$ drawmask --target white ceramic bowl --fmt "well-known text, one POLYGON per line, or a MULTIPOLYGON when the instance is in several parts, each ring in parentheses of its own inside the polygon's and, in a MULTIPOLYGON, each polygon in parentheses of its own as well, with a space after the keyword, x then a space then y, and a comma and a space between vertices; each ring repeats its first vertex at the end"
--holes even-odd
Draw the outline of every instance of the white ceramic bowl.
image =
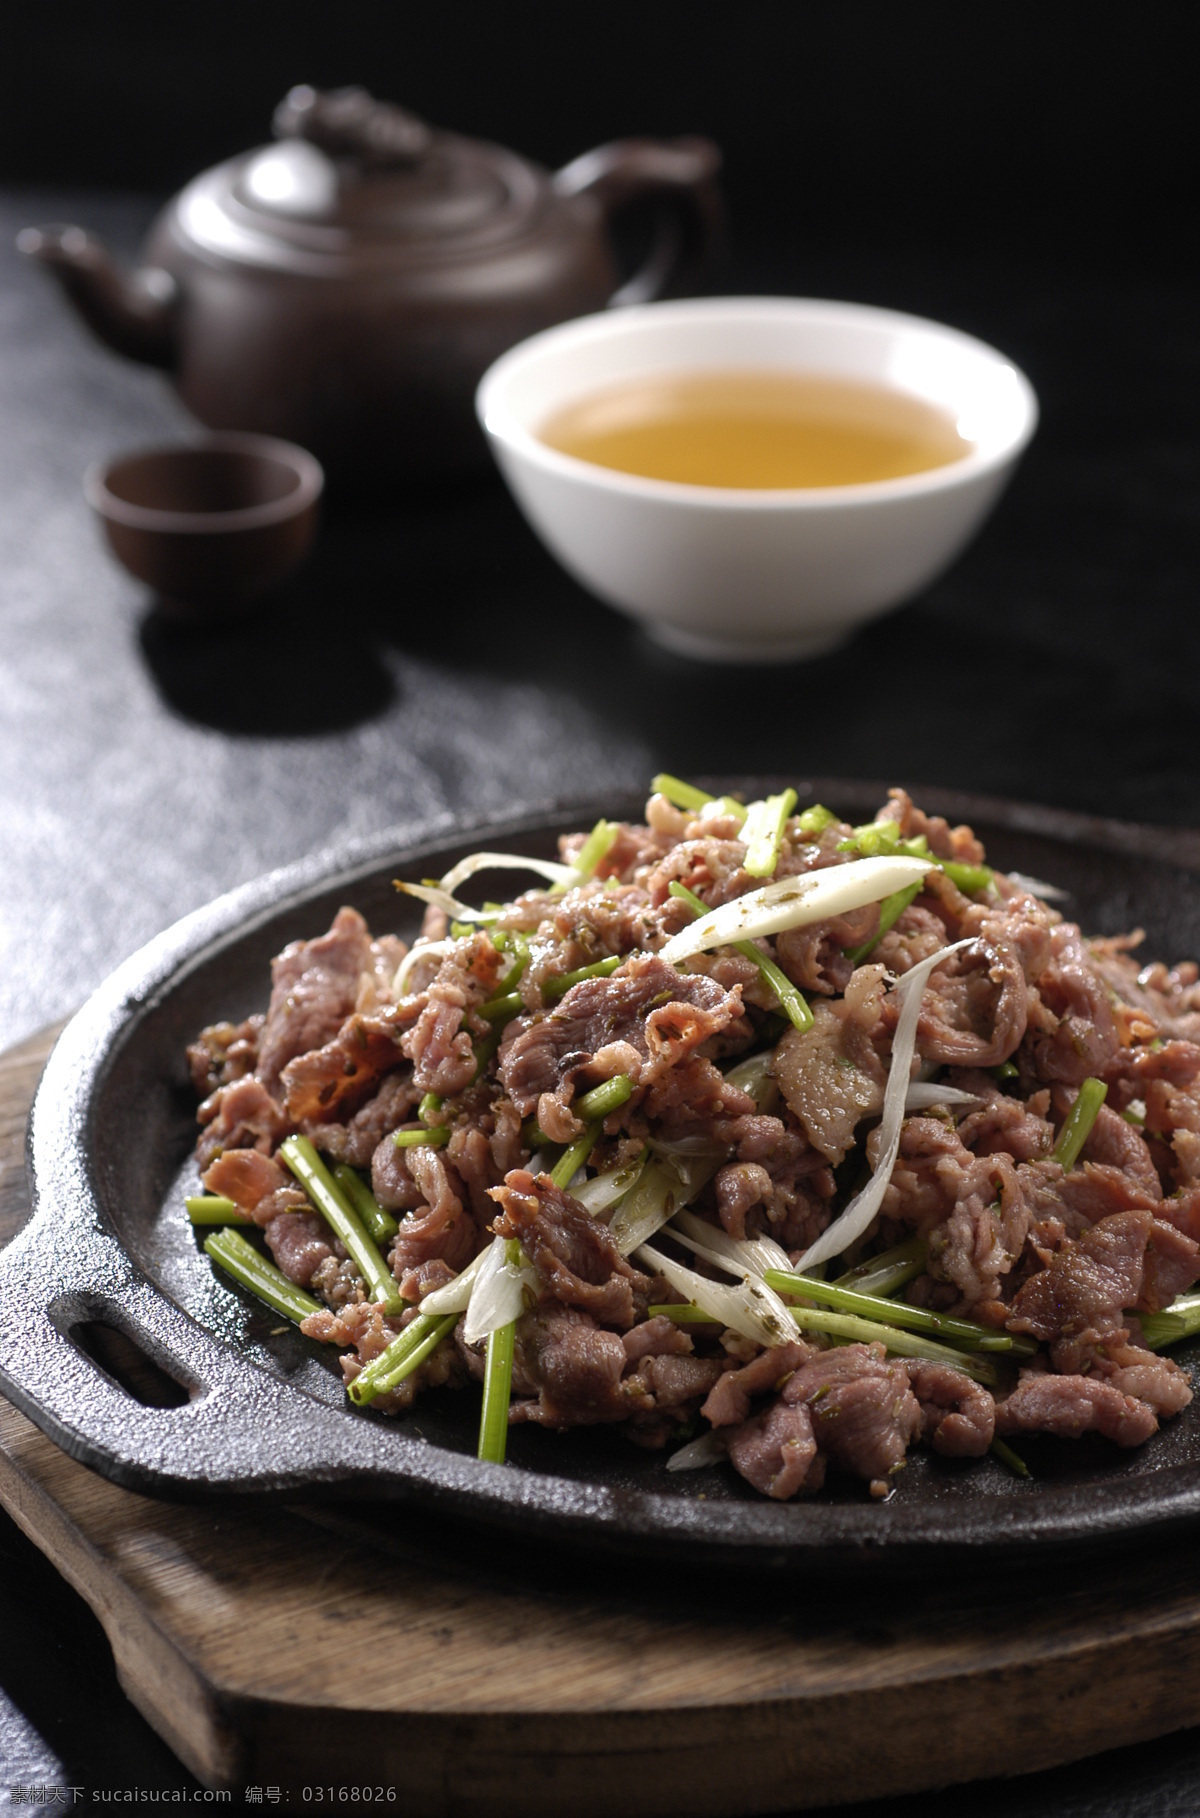
POLYGON ((717 660, 768 661, 809 655, 838 643, 856 626, 923 590, 957 556, 996 501, 1037 424, 1037 401, 1025 376, 1003 356, 975 338, 918 318, 871 307, 806 299, 722 298, 654 304, 582 318, 537 334, 501 356, 484 375, 477 393, 477 411, 503 475, 530 524, 566 569, 599 598, 639 619, 654 638, 687 654, 717 660), (613 383, 648 374, 739 367, 792 369, 882 384, 930 403, 954 416, 972 451, 950 465, 892 480, 816 489, 750 490, 697 486, 632 476, 560 453, 539 440, 537 430, 553 412, 613 383))

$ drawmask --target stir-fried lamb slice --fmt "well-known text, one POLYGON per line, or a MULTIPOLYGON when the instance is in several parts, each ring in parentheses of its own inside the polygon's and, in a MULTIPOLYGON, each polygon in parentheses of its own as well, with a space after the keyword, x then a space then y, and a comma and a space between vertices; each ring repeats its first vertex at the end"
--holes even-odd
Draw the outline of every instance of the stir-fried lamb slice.
POLYGON ((835 1167, 843 1160, 853 1142, 855 1131, 862 1118, 877 1115, 882 1107, 885 1070, 872 1038, 882 1008, 882 967, 864 966, 855 974, 843 1000, 813 1004, 813 1027, 804 1031, 788 1029, 776 1049, 774 1074, 789 1108, 802 1125, 812 1145, 835 1167))
POLYGON ((996 1404, 995 1431, 1004 1436, 1043 1433, 1059 1438, 1077 1438, 1093 1430, 1123 1447, 1140 1446, 1157 1430, 1158 1422, 1153 1410, 1143 1401, 1123 1393, 1111 1383, 1093 1375, 1059 1375, 1047 1372, 1025 1372, 1014 1391, 996 1404))
POLYGON ((882 1343, 848 1345, 820 1353, 798 1368, 784 1385, 780 1396, 787 1406, 807 1406, 818 1448, 846 1470, 869 1481, 875 1494, 886 1492, 889 1477, 903 1464, 908 1444, 921 1427, 922 1413, 903 1364, 887 1358, 882 1343))
POLYGON ((509 1025, 499 1052, 499 1077, 522 1117, 535 1111, 543 1094, 556 1095, 569 1106, 575 1080, 605 1048, 620 1042, 639 1059, 638 1076, 653 1080, 744 1013, 739 990, 727 991, 703 973, 681 974, 652 955, 632 959, 610 977, 583 980, 571 988, 552 1012, 534 1017, 518 1017, 509 1025))
POLYGON ((767 1410, 746 1420, 730 1437, 728 1452, 731 1463, 756 1490, 776 1500, 787 1500, 800 1492, 815 1493, 824 1483, 826 1459, 818 1450, 811 1412, 806 1404, 791 1405, 778 1399, 767 1410))
POLYGON ((989 1392, 962 1371, 950 1365, 922 1360, 908 1360, 906 1366, 913 1393, 920 1405, 921 1421, 918 1437, 944 1456, 976 1457, 985 1455, 992 1442, 995 1425, 995 1405, 989 1392))
POLYGON ((492 1228, 501 1236, 518 1238, 546 1284, 547 1296, 563 1305, 582 1309, 607 1324, 627 1329, 636 1323, 638 1298, 643 1309, 650 1280, 632 1267, 621 1254, 606 1226, 593 1218, 545 1175, 534 1176, 526 1170, 516 1170, 490 1195, 502 1209, 492 1228))
POLYGON ((314 940, 292 942, 272 964, 272 994, 258 1043, 258 1075, 267 1090, 277 1097, 283 1069, 289 1061, 320 1048, 330 1041, 355 1009, 362 975, 371 965, 371 938, 365 921, 358 912, 347 906, 339 910, 328 933, 314 940))

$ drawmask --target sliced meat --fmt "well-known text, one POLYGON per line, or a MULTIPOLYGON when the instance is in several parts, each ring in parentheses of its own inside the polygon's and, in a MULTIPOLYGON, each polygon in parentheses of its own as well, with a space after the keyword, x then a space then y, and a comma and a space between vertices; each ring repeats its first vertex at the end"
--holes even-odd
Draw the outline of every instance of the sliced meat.
POLYGON ((1157 1416, 1145 1402, 1122 1392, 1111 1383, 1094 1376, 1030 1373, 1023 1377, 1014 1391, 996 1405, 995 1429, 999 1434, 1046 1433, 1058 1438, 1077 1438, 1089 1431, 1096 1431, 1124 1448, 1143 1444, 1158 1428, 1157 1416))
POLYGON ((1131 1210, 1108 1216, 1073 1240, 1067 1240, 1045 1268, 1028 1278, 1013 1302, 1008 1328, 1046 1341, 1089 1331, 1100 1335, 1122 1329, 1122 1310, 1136 1307, 1142 1290, 1145 1251, 1155 1221, 1147 1210, 1131 1210))
POLYGON ((725 1371, 710 1393, 701 1411, 705 1419, 714 1427, 734 1425, 745 1421, 750 1413, 752 1396, 780 1390, 797 1369, 814 1356, 814 1348, 802 1342, 793 1342, 765 1350, 741 1367, 725 1371))
POLYGON ((843 1160, 853 1141, 858 1123, 866 1116, 877 1115, 882 1108, 885 1079, 884 1069, 868 1030, 843 1001, 813 1004, 813 1027, 805 1031, 788 1028, 775 1051, 774 1074, 790 1110, 799 1121, 812 1145, 835 1167, 843 1160))
POLYGON ((883 1484, 904 1462, 908 1444, 921 1427, 922 1414, 903 1364, 887 1359, 883 1344, 854 1344, 819 1353, 794 1372, 782 1389, 782 1399, 788 1406, 807 1406, 819 1449, 852 1474, 883 1484))
POLYGON ((522 1117, 531 1114, 543 1093, 554 1093, 569 1101, 575 1075, 585 1070, 595 1053, 616 1042, 627 1042, 658 1075, 675 1064, 701 1042, 743 1014, 739 989, 727 991, 703 973, 683 974, 651 955, 634 957, 610 977, 584 980, 570 989, 552 1013, 516 1019, 508 1027, 499 1055, 499 1075, 522 1117))
POLYGON ((819 1456, 809 1407, 776 1401, 766 1411, 745 1421, 729 1438, 729 1457, 737 1472, 761 1493, 777 1500, 787 1500, 801 1491, 815 1492, 824 1482, 824 1458, 819 1456))
POLYGON ((650 1280, 631 1267, 619 1251, 607 1227, 590 1215, 545 1175, 534 1176, 526 1170, 515 1170, 490 1196, 502 1209, 491 1228, 501 1236, 518 1238, 544 1280, 546 1297, 585 1311, 602 1322, 628 1330, 635 1322, 635 1292, 644 1297, 650 1280))
POLYGON ((328 933, 314 940, 291 943, 272 963, 272 994, 258 1044, 258 1076, 271 1095, 278 1096, 283 1069, 289 1061, 328 1044, 356 1007, 361 974, 371 966, 371 941, 366 922, 358 912, 345 906, 339 910, 328 933))
POLYGON ((514 1381, 527 1395, 510 1408, 510 1420, 561 1428, 624 1420, 633 1411, 634 1403, 621 1387, 627 1359, 620 1335, 601 1329, 589 1315, 578 1308, 549 1303, 523 1316, 517 1323, 515 1340, 514 1381))
POLYGON ((1019 957, 1005 945, 978 937, 965 949, 954 953, 932 973, 924 990, 918 1026, 917 1049, 925 1061, 972 1067, 996 1066, 1015 1052, 1025 1033, 1027 1017, 1027 985, 1019 957))
POLYGON ((295 1186, 294 1178, 280 1166, 256 1149, 231 1149, 224 1152, 207 1168, 202 1177, 203 1183, 209 1192, 229 1199, 243 1211, 250 1212, 269 1196, 295 1186))
POLYGON ((914 1394, 920 1406, 921 1424, 918 1437, 946 1456, 983 1456, 992 1444, 995 1422, 995 1404, 987 1390, 953 1366, 921 1360, 909 1360, 905 1365, 914 1394))
POLYGON ((373 1155, 383 1138, 403 1125, 413 1114, 421 1096, 409 1073, 393 1072, 384 1075, 372 1096, 345 1122, 320 1122, 308 1125, 307 1131, 316 1147, 336 1162, 363 1169, 371 1165, 373 1155))

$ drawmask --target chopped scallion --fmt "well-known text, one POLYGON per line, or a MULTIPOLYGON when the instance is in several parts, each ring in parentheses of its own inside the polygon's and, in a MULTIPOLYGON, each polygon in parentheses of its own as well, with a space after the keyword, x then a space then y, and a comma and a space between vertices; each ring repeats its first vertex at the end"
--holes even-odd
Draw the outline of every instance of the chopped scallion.
POLYGON ((191 1223, 195 1225, 243 1226, 253 1224, 254 1220, 231 1200, 223 1196, 211 1195, 187 1197, 185 1204, 191 1223))
MULTIPOLYGON (((754 963, 770 986, 793 1027, 802 1031, 812 1028, 814 1019, 805 997, 777 964, 766 955, 750 940, 734 940, 728 943, 740 954, 754 963)), ((676 881, 672 881, 668 888, 672 895, 686 902, 696 916, 708 913, 707 907, 697 895, 676 881)))
POLYGON ((789 788, 780 794, 768 797, 749 806, 741 835, 747 846, 744 868, 751 876, 769 878, 776 870, 784 829, 797 801, 796 791, 789 788))
POLYGON ((265 1257, 237 1230, 227 1229, 211 1234, 204 1242, 205 1251, 227 1273, 281 1315, 298 1324, 305 1318, 321 1310, 320 1303, 290 1280, 276 1264, 265 1257))
POLYGON ((1075 1101, 1063 1122, 1051 1158, 1062 1166, 1065 1173, 1074 1167, 1085 1144, 1107 1095, 1107 1086, 1097 1078, 1087 1078, 1081 1085, 1075 1101))

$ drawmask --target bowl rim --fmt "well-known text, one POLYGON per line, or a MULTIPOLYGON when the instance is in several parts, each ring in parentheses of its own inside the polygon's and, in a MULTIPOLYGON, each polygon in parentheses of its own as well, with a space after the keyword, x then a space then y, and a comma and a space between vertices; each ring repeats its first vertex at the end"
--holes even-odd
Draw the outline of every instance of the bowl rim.
POLYGON ((815 512, 839 511, 958 490, 1014 463, 1035 434, 1040 414, 1036 393, 1026 374, 1003 353, 977 337, 931 319, 873 305, 818 298, 782 296, 723 296, 650 303, 576 318, 540 331, 515 345, 497 358, 480 379, 475 399, 477 417, 494 451, 498 444, 526 464, 558 478, 633 499, 656 500, 695 510, 815 512), (533 433, 504 400, 507 386, 547 353, 573 344, 608 340, 665 316, 684 322, 723 315, 742 321, 774 315, 844 327, 930 333, 1012 375, 1024 411, 1014 430, 985 451, 977 449, 942 466, 891 479, 824 487, 759 489, 706 486, 625 473, 555 450, 533 433))
POLYGON ((216 433, 188 441, 134 448, 92 463, 84 473, 83 490, 86 503, 105 521, 135 530, 180 536, 236 533, 285 523, 302 515, 320 499, 326 481, 322 466, 308 450, 282 439, 241 432, 216 433), (257 505, 212 511, 184 511, 133 504, 110 490, 109 477, 127 463, 144 460, 173 461, 176 457, 198 453, 249 454, 274 461, 288 469, 296 478, 296 486, 281 498, 257 505))

